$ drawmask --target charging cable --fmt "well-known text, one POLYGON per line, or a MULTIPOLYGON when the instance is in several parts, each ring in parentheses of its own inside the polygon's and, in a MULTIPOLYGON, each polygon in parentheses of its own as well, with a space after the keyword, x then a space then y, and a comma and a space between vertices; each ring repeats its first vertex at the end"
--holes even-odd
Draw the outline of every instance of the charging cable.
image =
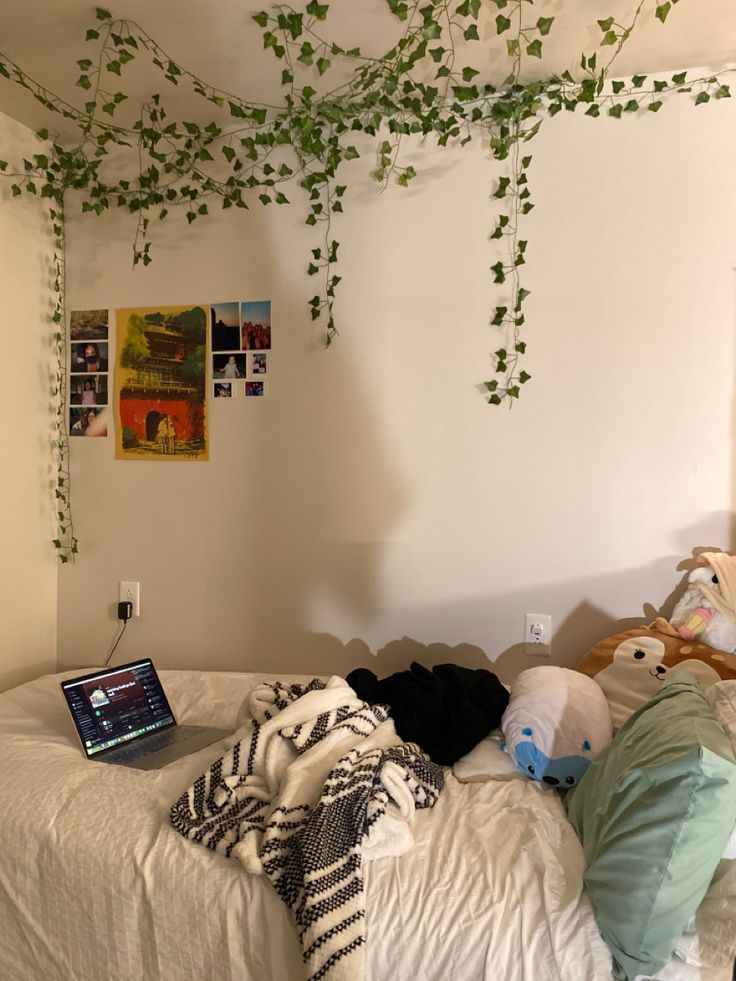
POLYGON ((103 666, 107 666, 111 659, 127 627, 127 623, 132 616, 133 608, 132 602, 128 601, 123 601, 118 603, 118 619, 123 621, 123 626, 103 666))

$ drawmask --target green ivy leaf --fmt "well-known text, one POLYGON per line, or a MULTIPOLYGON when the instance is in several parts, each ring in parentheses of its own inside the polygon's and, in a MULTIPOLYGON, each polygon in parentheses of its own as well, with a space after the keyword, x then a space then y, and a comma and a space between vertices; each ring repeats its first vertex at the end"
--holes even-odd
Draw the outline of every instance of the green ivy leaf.
POLYGON ((706 91, 701 91, 697 96, 695 100, 695 105, 703 104, 710 101, 710 96, 706 91))
POLYGON ((497 35, 499 35, 510 29, 512 25, 511 19, 503 15, 499 14, 496 18, 496 23, 497 35))
POLYGON ((671 9, 671 3, 667 0, 668 1, 657 6, 655 14, 656 18, 660 20, 663 24, 665 22, 668 15, 671 9))
POLYGON ((265 28, 267 24, 269 19, 269 15, 266 11, 262 11, 252 15, 252 18, 261 28, 265 28))
POLYGON ((99 20, 111 20, 112 18, 111 13, 103 8, 97 7, 96 10, 96 18, 99 20))
POLYGON ((611 16, 603 20, 598 20, 599 27, 604 34, 611 30, 614 23, 614 18, 611 16))
POLYGON ((538 39, 534 40, 534 41, 527 45, 526 50, 527 54, 533 57, 540 58, 542 57, 542 42, 538 39))
POLYGON ((306 12, 310 15, 321 21, 325 20, 329 9, 329 4, 321 4, 316 1, 318 0, 310 0, 306 8, 306 12))
POLYGON ((537 27, 541 35, 545 36, 549 34, 551 28, 555 18, 553 17, 540 17, 537 22, 537 27))
POLYGON ((99 38, 100 36, 99 32, 93 29, 88 29, 86 33, 85 41, 95 40, 99 38))
POLYGON ((473 23, 464 31, 463 36, 465 40, 479 40, 479 35, 478 30, 476 24, 473 23))
POLYGON ((614 45, 617 43, 617 34, 613 31, 608 31, 604 36, 600 43, 601 46, 614 45))

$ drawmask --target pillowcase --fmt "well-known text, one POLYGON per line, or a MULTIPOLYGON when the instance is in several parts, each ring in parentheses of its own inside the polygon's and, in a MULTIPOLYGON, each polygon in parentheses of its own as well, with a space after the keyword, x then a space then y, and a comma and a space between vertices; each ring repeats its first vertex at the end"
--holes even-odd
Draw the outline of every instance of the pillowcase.
POLYGON ((555 666, 539 666, 522 671, 512 684, 510 701, 502 717, 501 726, 507 751, 521 771, 528 777, 560 790, 568 790, 579 782, 594 757, 610 743, 612 735, 610 714, 603 694, 594 681, 575 671, 555 666))
MULTIPOLYGON (((734 826, 729 842, 704 899, 677 945, 675 953, 678 957, 690 964, 715 969, 730 968, 736 960, 736 826, 734 826)), ((705 693, 715 710, 716 715, 728 734, 736 753, 736 681, 724 681, 716 684, 705 693)))
POLYGON ((588 867, 583 879, 594 907, 599 930, 613 953, 618 977, 632 980, 638 975, 653 975, 669 961, 680 937, 704 896, 736 821, 736 762, 730 741, 702 690, 687 673, 680 673, 624 724, 610 746, 592 763, 579 786, 567 797, 568 815, 581 840, 588 867))
POLYGON ((642 626, 601 640, 588 652, 577 666, 577 670, 595 679, 602 689, 609 704, 614 730, 618 730, 635 711, 658 693, 674 668, 685 668, 704 689, 721 680, 736 679, 736 655, 717 651, 706 645, 683 640, 642 626))

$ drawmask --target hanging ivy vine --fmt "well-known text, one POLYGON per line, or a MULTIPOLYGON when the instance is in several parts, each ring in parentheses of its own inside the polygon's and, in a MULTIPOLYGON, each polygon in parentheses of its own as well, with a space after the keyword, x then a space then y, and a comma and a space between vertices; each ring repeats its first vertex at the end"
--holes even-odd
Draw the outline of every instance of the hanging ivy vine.
POLYGON ((58 407, 58 538, 54 541, 63 562, 78 552, 71 519, 65 389, 64 218, 67 191, 74 190, 82 212, 98 214, 119 207, 136 216, 133 263, 151 263, 152 224, 183 208, 189 224, 207 215, 215 202, 223 209, 290 204, 294 193, 306 198, 306 222, 319 234, 305 268, 320 284, 309 304, 311 319, 322 322, 327 346, 337 335, 338 244, 333 221, 343 211, 349 162, 359 158, 368 138, 375 142, 374 180, 406 187, 417 177, 414 167, 403 163, 402 152, 409 138, 429 140, 438 147, 464 145, 480 137, 507 172, 494 180, 491 195, 500 209, 489 235, 502 251, 490 270, 500 296, 488 319, 501 344, 492 356, 492 376, 484 384, 490 404, 513 403, 531 376, 521 365, 526 352, 524 304, 529 294, 520 277, 529 244, 522 236, 523 219, 534 207, 529 181, 532 154, 526 150, 547 117, 579 110, 591 117, 657 112, 667 95, 689 93, 696 105, 731 96, 725 73, 690 79, 684 71, 654 79, 638 74, 625 81, 611 78, 612 65, 648 7, 663 24, 678 0, 661 3, 640 0, 625 24, 612 17, 599 20, 600 37, 597 49, 580 57, 580 70, 524 82, 528 65, 540 60, 556 17, 535 16, 533 0, 385 0, 400 29, 394 43, 378 57, 338 44, 324 33, 330 4, 311 0, 301 9, 286 5, 252 15, 262 34, 263 46, 280 65, 283 100, 279 105, 260 104, 212 85, 181 65, 139 25, 98 7, 94 24, 85 32, 91 55, 77 60, 83 103, 75 106, 44 87, 5 54, 0 54, 0 74, 30 92, 45 108, 74 124, 81 138, 67 146, 45 129, 38 134, 52 149, 35 155, 11 172, 7 161, 0 161, 0 170, 12 180, 13 194, 28 193, 48 198, 55 239, 56 280, 53 319, 59 366, 54 393, 58 407), (154 95, 132 113, 123 80, 142 61, 153 65, 170 86, 187 86, 211 107, 213 119, 206 123, 172 119, 161 95, 154 95), (480 40, 480 30, 500 39, 504 81, 497 85, 482 81, 478 67, 465 63, 480 40), (130 151, 133 169, 120 177, 119 150, 130 151), (336 68, 344 80, 330 89, 328 81, 336 68))

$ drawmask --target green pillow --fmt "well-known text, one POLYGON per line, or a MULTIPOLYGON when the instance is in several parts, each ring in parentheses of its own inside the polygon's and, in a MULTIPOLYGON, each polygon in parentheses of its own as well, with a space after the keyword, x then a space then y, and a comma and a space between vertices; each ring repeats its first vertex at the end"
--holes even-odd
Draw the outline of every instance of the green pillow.
POLYGON ((629 979, 658 972, 671 958, 675 945, 706 892, 736 821, 736 763, 730 741, 702 691, 685 672, 677 672, 672 681, 628 719, 608 748, 593 761, 577 788, 567 796, 568 815, 583 845, 588 867, 584 878, 600 930, 614 957, 617 977, 629 979))

